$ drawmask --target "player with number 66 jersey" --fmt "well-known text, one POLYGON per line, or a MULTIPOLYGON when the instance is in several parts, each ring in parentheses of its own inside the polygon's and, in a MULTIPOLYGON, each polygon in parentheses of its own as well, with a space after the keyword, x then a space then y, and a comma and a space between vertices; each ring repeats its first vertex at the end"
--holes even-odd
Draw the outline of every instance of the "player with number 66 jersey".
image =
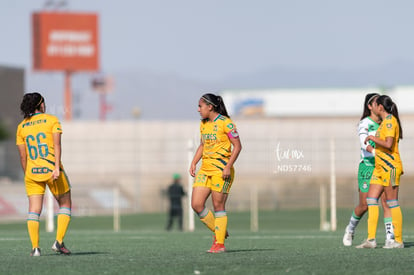
MULTIPOLYGON (((16 145, 26 145, 27 160, 27 164, 25 176, 27 179, 31 179, 35 181, 45 181, 50 179, 55 165, 55 151, 53 141, 53 133, 62 133, 61 125, 57 117, 49 114, 41 113, 36 113, 29 118, 22 121, 17 128, 16 141, 16 145)), ((63 166, 61 164, 59 169, 63 170, 63 166)))
POLYGON ((39 246, 39 225, 45 191, 47 185, 59 205, 59 211, 57 217, 57 227, 56 238, 51 249, 60 254, 70 255, 71 253, 65 246, 63 242, 71 217, 71 209, 72 205, 70 187, 69 181, 61 163, 61 138, 62 130, 58 117, 45 113, 46 107, 44 99, 39 93, 28 93, 24 95, 20 108, 24 118, 22 122, 18 125, 16 133, 16 143, 20 157, 21 166, 24 173, 24 180, 29 203, 27 222, 28 231, 32 246, 31 256, 40 256, 41 252, 39 246))

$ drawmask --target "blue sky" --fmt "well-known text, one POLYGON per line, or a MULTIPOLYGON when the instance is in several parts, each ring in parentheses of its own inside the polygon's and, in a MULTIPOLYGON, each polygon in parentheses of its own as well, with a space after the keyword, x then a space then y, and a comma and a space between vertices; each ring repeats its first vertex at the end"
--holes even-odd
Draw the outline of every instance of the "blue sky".
MULTIPOLYGON (((397 60, 414 61, 414 38, 412 34, 414 1, 359 1, 355 0, 341 1, 318 0, 308 1, 292 0, 288 1, 268 0, 251 1, 237 0, 211 0, 207 1, 187 0, 156 0, 146 1, 132 0, 116 1, 82 0, 69 0, 66 10, 73 11, 94 11, 100 15, 101 57, 102 71, 110 73, 114 71, 127 71, 133 69, 144 70, 160 73, 171 73, 187 78, 205 81, 216 80, 233 75, 258 71, 273 67, 320 69, 326 68, 351 70, 385 65, 397 60)), ((15 1, 0 1, 0 22, 2 37, 0 56, 0 64, 19 66, 31 70, 31 41, 30 16, 32 12, 41 10, 46 0, 17 0, 15 1)))

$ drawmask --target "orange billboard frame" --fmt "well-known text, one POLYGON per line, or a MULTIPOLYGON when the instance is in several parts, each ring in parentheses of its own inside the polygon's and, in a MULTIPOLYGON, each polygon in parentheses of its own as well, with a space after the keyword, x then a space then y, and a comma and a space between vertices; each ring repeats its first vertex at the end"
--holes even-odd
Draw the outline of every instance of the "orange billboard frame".
POLYGON ((33 70, 56 71, 99 71, 98 15, 94 13, 78 13, 56 12, 38 12, 32 14, 32 36, 33 70))

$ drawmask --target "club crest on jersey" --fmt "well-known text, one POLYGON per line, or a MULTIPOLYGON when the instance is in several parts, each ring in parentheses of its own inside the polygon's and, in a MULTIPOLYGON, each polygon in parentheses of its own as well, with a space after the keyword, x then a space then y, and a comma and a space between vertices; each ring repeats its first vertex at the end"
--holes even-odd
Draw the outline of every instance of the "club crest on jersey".
POLYGON ((387 123, 386 127, 387 125, 387 128, 392 128, 392 123, 387 123))
POLYGON ((234 127, 235 126, 231 123, 230 123, 226 126, 230 129, 233 129, 234 127))
POLYGON ((213 128, 213 131, 216 132, 218 131, 218 127, 216 123, 213 128))
POLYGON ((375 131, 376 129, 375 125, 370 125, 369 124, 368 129, 365 129, 370 132, 372 131, 375 131))

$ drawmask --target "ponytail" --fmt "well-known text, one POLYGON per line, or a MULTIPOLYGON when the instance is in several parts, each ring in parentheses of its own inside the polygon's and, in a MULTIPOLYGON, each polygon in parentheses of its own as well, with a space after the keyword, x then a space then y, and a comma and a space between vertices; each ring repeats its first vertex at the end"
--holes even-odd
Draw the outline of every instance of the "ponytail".
POLYGON ((33 115, 36 111, 36 110, 40 110, 40 105, 44 102, 44 98, 38 93, 34 92, 35 93, 28 93, 23 96, 23 99, 20 106, 21 112, 23 114, 24 118, 28 118, 33 115))
POLYGON ((224 102, 221 96, 212 94, 211 93, 207 93, 202 96, 201 99, 203 99, 206 104, 211 105, 213 106, 213 110, 218 113, 229 118, 230 117, 227 112, 224 102))
POLYGON ((399 139, 403 139, 403 131, 400 120, 397 106, 392 100, 389 96, 384 95, 377 97, 376 101, 378 105, 382 105, 387 113, 392 114, 397 120, 399 127, 400 133, 399 137, 401 138, 399 139))

